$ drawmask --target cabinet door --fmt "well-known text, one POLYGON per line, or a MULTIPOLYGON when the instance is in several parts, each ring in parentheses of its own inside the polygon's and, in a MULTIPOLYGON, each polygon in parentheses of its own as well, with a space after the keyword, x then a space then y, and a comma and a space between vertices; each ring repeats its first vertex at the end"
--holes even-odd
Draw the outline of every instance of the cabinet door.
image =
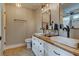
POLYGON ((54 53, 51 52, 55 49, 54 48, 50 43, 45 42, 44 45, 45 43, 44 49, 45 47, 45 56, 54 56, 54 53))
POLYGON ((48 51, 48 56, 60 56, 60 54, 55 51, 53 51, 57 48, 53 45, 48 43, 47 45, 49 49, 47 49, 48 51))
POLYGON ((45 56, 48 56, 48 49, 49 51, 48 47, 48 43, 46 41, 44 44, 45 56))
POLYGON ((33 36, 32 39, 32 49, 33 53, 37 56, 39 55, 38 52, 38 42, 37 38, 33 36))
MULTIPOLYGON (((32 51, 35 53, 36 51, 36 45, 35 41, 32 41, 32 51)), ((35 55, 36 55, 37 54, 35 54, 35 55)))
POLYGON ((44 56, 44 46, 42 45, 43 43, 42 44, 38 46, 39 56, 44 56))
POLYGON ((35 39, 36 38, 32 37, 32 49, 34 53, 35 43, 35 39))
POLYGON ((39 44, 38 48, 39 54, 39 56, 44 56, 44 41, 40 39, 38 39, 39 44))
POLYGON ((39 45, 39 49, 42 48, 43 50, 44 46, 44 41, 40 39, 38 39, 39 44, 38 42, 39 45))
POLYGON ((44 48, 41 48, 37 51, 39 51, 39 56, 44 56, 44 48))

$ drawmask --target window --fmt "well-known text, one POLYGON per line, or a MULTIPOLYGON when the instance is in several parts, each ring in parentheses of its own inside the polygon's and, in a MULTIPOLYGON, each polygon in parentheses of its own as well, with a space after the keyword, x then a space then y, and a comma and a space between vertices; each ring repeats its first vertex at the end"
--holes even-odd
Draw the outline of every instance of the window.
POLYGON ((67 24, 68 26, 70 22, 70 16, 67 16, 63 18, 63 24, 65 28, 67 24))
POLYGON ((75 14, 71 17, 73 18, 72 22, 72 26, 75 28, 79 28, 79 14, 75 14))
POLYGON ((74 16, 73 14, 73 19, 78 19, 79 18, 79 14, 75 14, 74 16))

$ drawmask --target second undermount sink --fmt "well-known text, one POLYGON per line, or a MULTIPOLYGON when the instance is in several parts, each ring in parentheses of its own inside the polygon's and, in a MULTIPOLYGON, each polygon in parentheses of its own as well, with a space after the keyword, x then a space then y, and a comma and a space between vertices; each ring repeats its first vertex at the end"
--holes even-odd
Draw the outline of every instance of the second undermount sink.
POLYGON ((67 38, 59 36, 55 36, 57 37, 50 37, 50 39, 58 42, 66 45, 74 48, 79 48, 79 40, 75 39, 67 38))

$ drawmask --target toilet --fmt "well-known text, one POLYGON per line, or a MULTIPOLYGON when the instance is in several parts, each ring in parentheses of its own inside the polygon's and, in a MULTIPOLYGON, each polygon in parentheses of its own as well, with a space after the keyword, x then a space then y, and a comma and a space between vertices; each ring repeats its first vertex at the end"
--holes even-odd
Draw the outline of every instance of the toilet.
POLYGON ((25 38, 25 43, 27 47, 27 48, 31 48, 32 44, 32 38, 27 38, 26 40, 25 38))

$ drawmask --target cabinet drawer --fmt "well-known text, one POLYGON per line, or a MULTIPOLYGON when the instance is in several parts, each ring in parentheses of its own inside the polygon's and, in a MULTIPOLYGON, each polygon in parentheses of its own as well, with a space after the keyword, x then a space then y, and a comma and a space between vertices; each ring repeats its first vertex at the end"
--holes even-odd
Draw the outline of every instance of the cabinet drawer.
POLYGON ((39 56, 39 52, 37 47, 33 47, 32 49, 33 53, 37 56, 39 56))
POLYGON ((53 45, 49 43, 46 42, 44 43, 46 50, 50 50, 55 49, 54 45, 53 45))
POLYGON ((60 54, 60 56, 75 56, 73 54, 67 51, 60 48, 56 49, 58 50, 53 50, 60 54))
POLYGON ((49 53, 48 54, 48 56, 75 56, 73 54, 67 51, 60 48, 56 46, 46 42, 45 45, 45 52, 49 53))
POLYGON ((53 49, 52 52, 53 53, 59 56, 73 56, 73 54, 67 51, 60 48, 53 45, 51 46, 53 46, 52 49, 53 49))

